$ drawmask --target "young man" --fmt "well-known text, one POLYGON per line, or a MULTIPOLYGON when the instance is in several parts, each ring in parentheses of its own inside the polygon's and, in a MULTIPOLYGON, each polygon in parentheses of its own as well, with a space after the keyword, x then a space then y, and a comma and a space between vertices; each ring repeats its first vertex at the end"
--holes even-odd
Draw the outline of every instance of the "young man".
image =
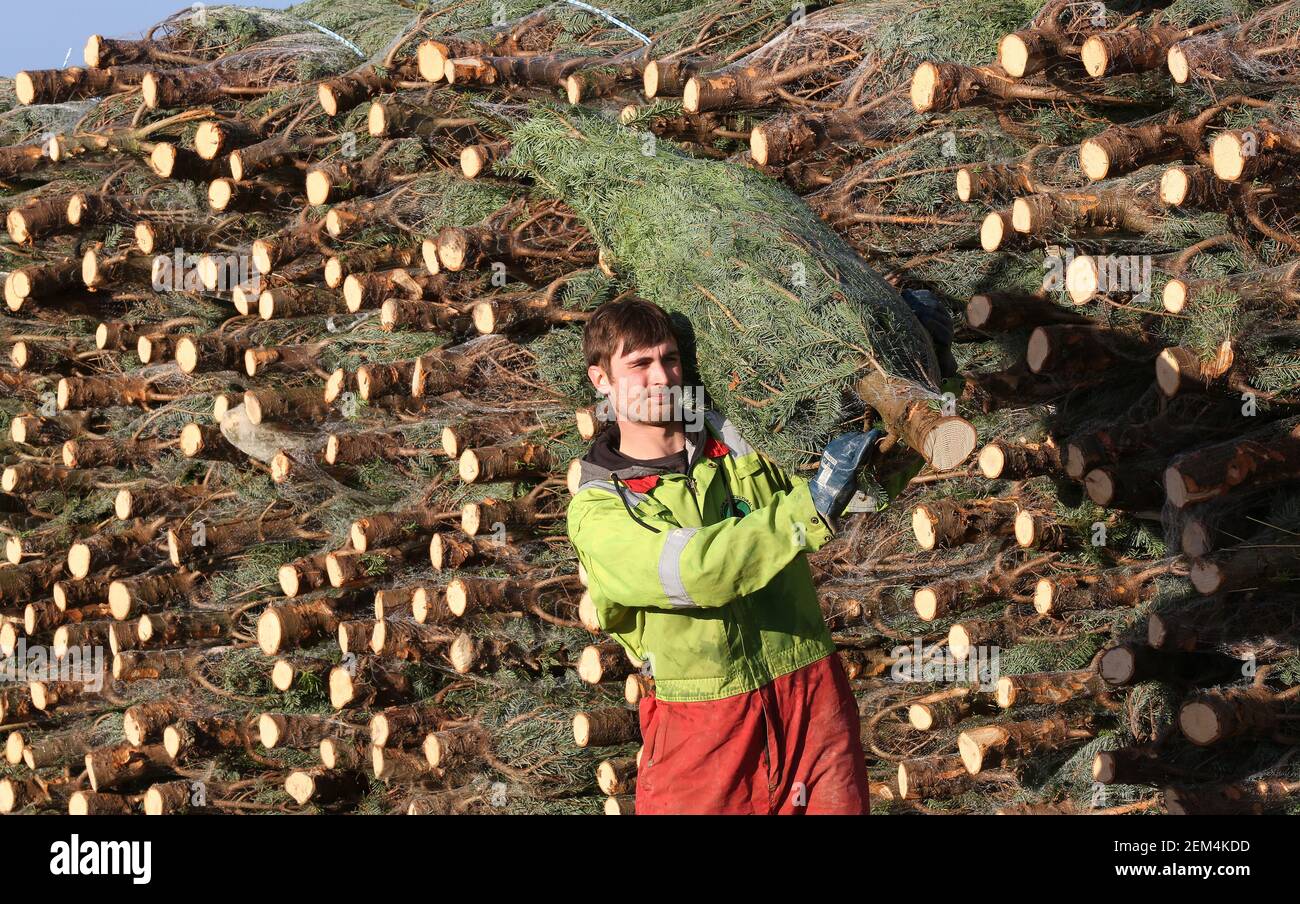
POLYGON ((601 626, 651 670, 655 693, 639 703, 644 746, 636 789, 637 814, 866 814, 870 804, 857 705, 820 610, 806 554, 830 541, 878 435, 850 433, 831 442, 815 480, 789 475, 749 444, 719 412, 682 409, 683 364, 672 323, 664 310, 645 300, 629 299, 603 304, 585 325, 584 352, 590 380, 611 405, 618 421, 600 432, 582 461, 581 485, 568 506, 568 534, 584 567, 601 626))

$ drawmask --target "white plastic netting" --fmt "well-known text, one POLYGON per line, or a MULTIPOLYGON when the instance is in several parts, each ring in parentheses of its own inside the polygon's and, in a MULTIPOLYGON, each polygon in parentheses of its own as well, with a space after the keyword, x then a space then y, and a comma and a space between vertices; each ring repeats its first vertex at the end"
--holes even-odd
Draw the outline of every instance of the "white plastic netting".
POLYGON ((1264 10, 1240 24, 1196 36, 1177 43, 1169 53, 1170 68, 1176 79, 1209 86, 1230 79, 1262 84, 1300 83, 1300 2, 1287 2, 1264 10))
POLYGON ((53 136, 68 131, 88 113, 98 105, 101 99, 97 98, 60 103, 22 106, 0 113, 0 146, 4 146, 43 143, 53 136))

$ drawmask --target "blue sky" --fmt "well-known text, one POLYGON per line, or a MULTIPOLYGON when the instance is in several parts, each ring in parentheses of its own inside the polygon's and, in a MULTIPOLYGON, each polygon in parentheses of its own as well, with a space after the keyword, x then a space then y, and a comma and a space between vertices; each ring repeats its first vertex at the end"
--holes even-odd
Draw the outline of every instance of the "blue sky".
MULTIPOLYGON (((90 34, 99 33, 109 37, 138 37, 144 30, 173 13, 190 6, 182 0, 19 0, 4 3, 4 25, 0 29, 0 74, 10 76, 23 69, 60 68, 65 65, 83 65, 82 48, 90 34)), ((290 0, 252 0, 248 5, 281 8, 291 5, 290 0)))

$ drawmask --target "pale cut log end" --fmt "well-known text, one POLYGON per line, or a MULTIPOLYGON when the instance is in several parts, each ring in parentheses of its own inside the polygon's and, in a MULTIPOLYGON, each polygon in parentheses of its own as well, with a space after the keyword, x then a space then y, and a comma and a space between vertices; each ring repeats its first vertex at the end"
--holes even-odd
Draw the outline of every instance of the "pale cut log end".
POLYGON ((124 620, 131 614, 132 604, 132 596, 129 586, 121 581, 114 581, 109 585, 108 598, 110 613, 116 620, 124 620))
POLYGON ((1018 198, 1013 201, 1011 212, 1011 224, 1014 231, 1025 234, 1032 233, 1036 228, 1037 224, 1035 220, 1033 206, 1027 198, 1018 198))
POLYGON ((998 706, 1004 709, 1012 707, 1016 701, 1016 690, 1010 677, 1004 676, 998 679, 995 688, 995 701, 998 706))
POLYGON ((466 449, 460 457, 458 464, 458 473, 463 482, 472 484, 478 480, 481 470, 479 459, 474 450, 466 449))
POLYGON ((593 633, 598 633, 602 630, 600 624, 597 609, 589 592, 584 591, 580 599, 578 609, 579 620, 583 627, 593 633))
POLYGON ((482 507, 477 503, 467 503, 462 507, 461 520, 461 524, 462 530, 466 535, 471 537, 476 536, 482 524, 482 507))
POLYGON ((434 40, 428 40, 421 43, 417 50, 417 68, 421 77, 427 81, 436 83, 444 79, 447 65, 449 61, 449 54, 447 46, 434 40))
POLYGON ((1014 536, 1018 545, 1024 548, 1032 547, 1037 539, 1037 525, 1033 514, 1026 510, 1019 510, 1015 516, 1013 526, 1014 536))
POLYGON ((581 680, 588 684, 597 685, 601 683, 603 676, 603 671, 600 661, 600 650, 595 646, 590 645, 585 647, 579 657, 577 668, 577 672, 581 680))
POLYGON ((29 105, 34 102, 36 94, 36 90, 34 82, 29 73, 25 71, 21 71, 16 74, 14 84, 16 96, 20 104, 25 105, 29 105))
POLYGON ((371 103, 367 117, 367 125, 369 133, 372 137, 381 137, 387 134, 389 125, 387 112, 383 104, 377 101, 371 103))
POLYGON ((760 166, 767 166, 769 159, 769 140, 761 124, 751 129, 749 144, 751 155, 756 163, 760 166))
POLYGON ((922 621, 933 621, 937 614, 938 602, 938 595, 931 587, 921 587, 914 592, 913 602, 916 613, 922 621))
POLYGON ((1116 488, 1113 476, 1105 469, 1097 468, 1087 473, 1084 482, 1086 492, 1090 499, 1098 505, 1104 507, 1111 505, 1114 500, 1116 488))
POLYGON ((448 650, 448 657, 457 673, 463 674, 467 673, 472 669, 474 662, 474 643, 469 634, 462 632, 453 641, 448 650))
POLYGON ((1039 373, 1047 363, 1050 353, 1050 336, 1042 327, 1037 327, 1031 334, 1027 343, 1026 356, 1026 364, 1032 372, 1039 373))
POLYGON ((442 267, 452 272, 458 272, 464 269, 468 253, 468 240, 463 230, 452 228, 444 231, 437 239, 437 258, 442 267))
POLYGON ((364 288, 360 279, 353 273, 344 280, 343 292, 345 303, 349 311, 354 313, 360 310, 364 300, 364 288))
POLYGON ((983 446, 977 457, 977 464, 982 475, 989 479, 997 479, 1003 472, 1006 462, 1006 456, 1004 450, 996 443, 983 446))
POLYGON ((1091 765, 1091 773, 1094 781, 1104 784, 1109 784, 1114 782, 1117 771, 1117 760, 1115 754, 1109 751, 1100 751, 1095 755, 1091 765))
POLYGON ((648 99, 654 99, 658 92, 660 82, 659 61, 650 61, 645 67, 642 74, 643 92, 648 99))
POLYGON ((1098 671, 1107 683, 1115 686, 1127 684, 1133 678, 1136 668, 1136 661, 1132 652, 1124 647, 1114 647, 1104 652, 1098 664, 1098 671))
POLYGON ((1218 565, 1209 561, 1194 561, 1189 568, 1189 578, 1195 589, 1203 595, 1212 595, 1222 589, 1223 583, 1222 571, 1218 565))
POLYGON ((981 224, 980 231, 981 246, 983 250, 990 253, 998 250, 1007 236, 1008 217, 1002 212, 994 211, 986 215, 981 224))
POLYGON ((957 171, 955 179, 958 198, 963 202, 969 202, 972 194, 972 178, 969 169, 963 167, 957 171))
POLYGON ((336 666, 329 672, 328 683, 331 705, 336 709, 341 709, 345 707, 354 699, 355 693, 352 678, 346 667, 336 666))
POLYGON ((570 75, 565 79, 564 86, 566 97, 568 103, 575 106, 581 103, 583 99, 584 90, 582 82, 576 75, 570 75))
POLYGON ((1182 279, 1174 278, 1167 283, 1162 291, 1162 305, 1167 312, 1176 314, 1182 313, 1186 306, 1189 292, 1187 284, 1182 279))
POLYGON ((1033 597, 1033 606, 1038 614, 1045 614, 1051 611, 1053 605, 1055 593, 1055 584, 1050 578, 1040 578, 1036 581, 1033 597))
POLYGON ((1110 64, 1110 55, 1105 43, 1095 35, 1085 41, 1080 51, 1080 59, 1089 75, 1095 78, 1100 78, 1105 75, 1110 64))
POLYGON ((1216 742, 1222 734, 1222 727, 1217 713, 1212 707, 1201 701, 1191 701, 1182 706, 1179 713, 1179 725, 1182 732, 1191 742, 1200 746, 1207 746, 1216 742))
POLYGON ((294 771, 285 779, 285 792, 299 805, 305 805, 315 793, 315 779, 306 771, 294 771))
POLYGON ((939 70, 934 63, 928 61, 920 64, 913 73, 910 88, 910 98, 914 109, 918 112, 929 112, 935 107, 935 99, 939 82, 939 70))
POLYGON ((1163 617, 1154 613, 1149 616, 1147 624, 1147 642, 1149 646, 1159 649, 1164 647, 1169 635, 1169 629, 1163 617))
POLYGON ((699 76, 692 76, 686 83, 683 93, 683 107, 686 112, 694 114, 699 112, 701 86, 699 76))
POLYGON ((323 83, 318 86, 317 93, 317 99, 320 106, 327 116, 332 117, 337 115, 338 111, 338 103, 337 96, 332 86, 326 83, 323 83))
POLYGON ((272 610, 267 610, 259 617, 256 628, 257 641, 262 652, 268 655, 274 655, 280 652, 283 640, 283 626, 280 614, 272 610))
POLYGON ((296 669, 289 660, 281 659, 276 661, 271 669, 270 678, 272 685, 278 690, 282 692, 288 691, 293 685, 296 675, 296 669))
POLYGON ((72 545, 68 553, 68 569, 77 580, 85 577, 90 573, 91 559, 90 548, 84 543, 79 542, 72 545))
POLYGON ((313 170, 306 175, 306 194, 309 204, 314 206, 327 203, 330 197, 332 189, 332 180, 329 174, 320 170, 313 170))
POLYGON ((589 745, 590 737, 590 717, 585 713, 579 713, 574 717, 573 726, 573 733, 576 746, 583 748, 589 745))
POLYGON ((1165 468, 1165 496, 1177 510, 1187 505, 1188 499, 1187 484, 1177 467, 1172 466, 1165 468))
POLYGON ((976 775, 982 770, 984 754, 977 742, 963 731, 958 740, 958 751, 963 764, 969 774, 976 775))
POLYGON ((1093 140, 1085 140, 1080 147, 1079 158, 1082 171, 1092 181, 1099 181, 1105 179, 1109 173, 1111 163, 1108 152, 1101 144, 1093 140))
POLYGON ((977 432, 973 424, 961 417, 952 416, 939 419, 924 436, 921 452, 934 470, 944 471, 957 467, 971 455, 978 441, 977 432))
POLYGON ((291 563, 286 563, 278 568, 278 581, 286 597, 292 598, 297 596, 300 588, 300 578, 297 570, 291 563))
POLYGON ((1182 364, 1179 353, 1180 349, 1174 348, 1167 348, 1157 356, 1155 366, 1155 375, 1157 384, 1162 394, 1169 398, 1173 398, 1179 393, 1182 383, 1182 364))
POLYGON ((438 257, 438 247, 435 239, 424 239, 421 244, 421 258, 428 272, 433 275, 436 275, 443 269, 438 257))
POLYGON ((1214 534, 1212 529, 1203 519, 1195 518, 1185 523, 1180 533, 1180 547, 1183 553, 1191 558, 1200 558, 1212 552, 1214 541, 1214 534))
POLYGON ((910 725, 918 731, 930 731, 934 725, 934 713, 930 706, 923 704, 912 704, 908 709, 907 719, 910 725))
POLYGON ((1013 77, 1018 78, 1024 77, 1028 67, 1030 55, 1029 50, 1023 38, 1019 34, 1011 33, 1003 36, 998 45, 998 62, 1007 73, 1013 77))
POLYGON ((481 335, 488 335, 496 331, 496 313, 490 302, 480 301, 473 306, 471 316, 476 329, 481 335))
POLYGON ((1229 131, 1219 132, 1212 142, 1210 152, 1212 168, 1215 174, 1219 179, 1230 182, 1241 180, 1244 173, 1247 156, 1244 142, 1239 134, 1229 131))
POLYGON ((1159 189, 1159 193, 1162 203, 1171 206, 1179 206, 1183 204, 1187 197, 1190 187, 1190 180, 1185 169, 1180 166, 1171 166, 1164 171, 1161 178, 1159 189))
POLYGON ((170 178, 174 169, 178 155, 176 147, 168 142, 158 142, 150 153, 149 164, 155 173, 162 178, 170 178))
POLYGON ((233 180, 223 177, 212 180, 208 188, 208 200, 212 210, 220 212, 226 210, 230 205, 235 194, 235 185, 233 180))
POLYGON ((1166 59, 1169 72, 1174 81, 1178 84, 1184 84, 1190 79, 1190 65, 1185 52, 1179 45, 1173 45, 1167 52, 1166 59))
POLYGON ((219 123, 210 120, 200 123, 196 130, 194 140, 195 150, 202 159, 209 160, 215 159, 220 153, 223 141, 219 123))
POLYGON ((252 257, 254 266, 259 273, 270 273, 274 265, 273 257, 274 251, 274 243, 268 239, 262 238, 254 241, 252 245, 252 257))
POLYGON ((464 581, 458 578, 450 582, 445 589, 445 599, 449 610, 457 617, 464 615, 468 606, 468 591, 464 581))
POLYGON ((972 642, 969 631, 962 624, 956 624, 950 628, 948 633, 949 649, 954 659, 961 661, 965 660, 971 652, 972 642))
POLYGON ((919 546, 924 550, 931 550, 935 548, 937 541, 935 529, 935 519, 925 505, 919 505, 912 511, 912 527, 915 538, 919 546))

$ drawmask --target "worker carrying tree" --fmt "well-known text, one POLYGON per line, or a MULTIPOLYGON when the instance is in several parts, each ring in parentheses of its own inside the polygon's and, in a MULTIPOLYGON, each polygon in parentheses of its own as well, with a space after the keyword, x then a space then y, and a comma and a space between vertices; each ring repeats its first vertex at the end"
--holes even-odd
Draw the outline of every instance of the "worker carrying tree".
MULTIPOLYGON (((581 483, 567 511, 568 535, 582 563, 601 627, 650 670, 655 691, 641 700, 639 715, 644 746, 635 790, 637 814, 866 814, 870 808, 857 705, 821 612, 806 555, 829 542, 875 449, 881 431, 847 433, 829 442, 813 480, 790 475, 748 443, 722 414, 691 399, 678 329, 665 311, 649 301, 633 298, 606 302, 588 319, 582 339, 588 376, 616 421, 599 433, 581 463, 581 483)), ((904 293, 945 357, 952 329, 947 313, 930 293, 904 293)))

